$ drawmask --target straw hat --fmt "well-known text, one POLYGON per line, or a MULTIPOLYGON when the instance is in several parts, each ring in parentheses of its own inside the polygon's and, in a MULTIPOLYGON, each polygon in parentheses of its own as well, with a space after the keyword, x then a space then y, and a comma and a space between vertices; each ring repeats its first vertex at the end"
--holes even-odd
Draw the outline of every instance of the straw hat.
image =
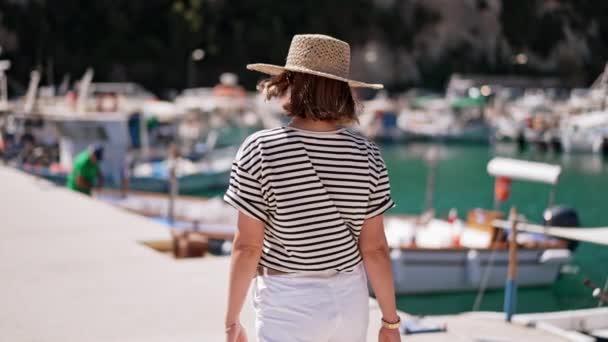
POLYGON ((285 66, 281 66, 261 63, 247 65, 247 69, 253 70, 272 75, 278 75, 285 71, 290 71, 310 74, 346 82, 352 87, 363 87, 377 89, 383 89, 383 84, 370 84, 349 79, 350 63, 350 47, 348 43, 329 36, 316 34, 307 34, 303 35, 295 35, 292 40, 289 50, 285 66))

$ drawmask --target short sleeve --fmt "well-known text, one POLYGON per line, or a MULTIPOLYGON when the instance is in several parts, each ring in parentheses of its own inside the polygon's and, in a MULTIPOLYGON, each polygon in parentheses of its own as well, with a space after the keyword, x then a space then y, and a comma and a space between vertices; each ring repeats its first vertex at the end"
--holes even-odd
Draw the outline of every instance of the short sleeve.
POLYGON ((395 204, 390 194, 390 185, 388 172, 384 162, 378 150, 376 151, 370 159, 371 181, 372 182, 369 200, 366 213, 365 219, 369 219, 382 214, 395 206, 395 204))
POLYGON ((224 196, 224 200, 236 209, 251 217, 263 222, 267 222, 267 207, 266 202, 262 194, 262 188, 260 183, 257 179, 244 169, 235 161, 232 167, 229 186, 224 196))

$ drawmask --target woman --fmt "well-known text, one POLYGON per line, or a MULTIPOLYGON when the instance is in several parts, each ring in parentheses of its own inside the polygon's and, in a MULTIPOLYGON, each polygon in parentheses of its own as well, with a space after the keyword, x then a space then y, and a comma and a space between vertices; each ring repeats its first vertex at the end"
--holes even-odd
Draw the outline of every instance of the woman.
POLYGON ((230 185, 224 197, 227 202, 239 210, 238 229, 234 239, 226 320, 227 341, 248 341, 239 320, 240 312, 253 277, 257 338, 263 342, 312 341, 316 342, 365 341, 368 322, 368 277, 383 314, 379 341, 399 341, 399 317, 396 312, 393 279, 383 225, 383 213, 394 205, 390 195, 387 171, 378 149, 372 142, 339 126, 356 121, 355 104, 350 87, 382 88, 377 84, 368 84, 349 80, 350 48, 347 43, 324 35, 295 35, 292 41, 285 67, 263 64, 248 65, 248 69, 264 72, 273 76, 259 84, 268 99, 277 97, 285 99, 284 109, 291 120, 289 126, 260 131, 247 138, 239 150, 233 164, 230 185))

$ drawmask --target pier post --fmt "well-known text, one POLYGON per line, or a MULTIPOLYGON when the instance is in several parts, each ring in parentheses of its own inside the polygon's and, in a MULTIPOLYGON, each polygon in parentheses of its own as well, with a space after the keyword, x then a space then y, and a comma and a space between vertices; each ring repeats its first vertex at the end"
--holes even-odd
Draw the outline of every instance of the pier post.
POLYGON ((168 215, 168 220, 171 225, 173 225, 175 218, 175 202, 178 192, 177 168, 178 158, 179 158, 177 146, 173 143, 169 148, 169 156, 168 160, 169 166, 169 192, 168 215))
POLYGON ((147 125, 147 121, 145 113, 141 111, 139 118, 140 145, 140 155, 144 160, 148 161, 150 154, 150 146, 148 130, 147 125))
POLYGON ((517 285, 516 281, 517 277, 517 219, 516 220, 517 213, 515 207, 511 207, 509 215, 509 221, 511 225, 509 244, 509 258, 507 279, 505 286, 504 309, 506 321, 511 322, 512 317, 516 310, 517 294, 517 285))

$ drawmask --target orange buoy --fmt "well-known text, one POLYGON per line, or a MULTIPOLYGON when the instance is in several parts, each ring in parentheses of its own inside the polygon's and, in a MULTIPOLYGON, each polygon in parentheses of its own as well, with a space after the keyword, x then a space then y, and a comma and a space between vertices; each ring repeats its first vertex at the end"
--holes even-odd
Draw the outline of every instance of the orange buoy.
POLYGON ((495 181, 495 200, 498 202, 504 202, 509 198, 510 194, 511 179, 507 177, 497 177, 495 181))

